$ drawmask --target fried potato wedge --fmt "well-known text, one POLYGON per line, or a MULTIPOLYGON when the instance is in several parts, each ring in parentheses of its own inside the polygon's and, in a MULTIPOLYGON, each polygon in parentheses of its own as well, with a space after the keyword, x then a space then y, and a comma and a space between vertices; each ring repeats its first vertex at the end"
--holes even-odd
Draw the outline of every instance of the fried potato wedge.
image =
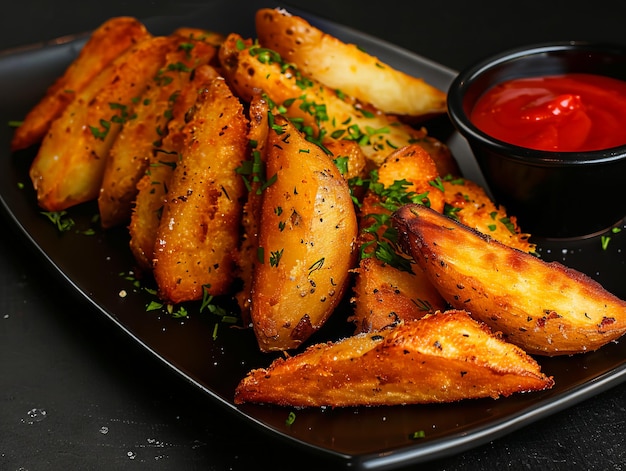
POLYGON ((445 299, 457 309, 464 309, 496 331, 502 332, 505 338, 531 354, 550 356, 575 354, 594 350, 622 336, 626 330, 626 302, 609 293, 597 282, 584 274, 555 262, 548 263, 532 255, 510 247, 428 208, 418 205, 406 205, 394 214, 393 223, 399 232, 400 242, 408 253, 421 265, 434 285, 445 299))
POLYGON ((30 177, 36 190, 39 206, 50 211, 63 210, 80 203, 96 199, 99 193, 108 153, 124 122, 132 118, 135 98, 140 96, 147 85, 162 65, 165 55, 172 48, 173 40, 167 37, 155 37, 140 42, 118 57, 89 83, 64 110, 60 117, 53 121, 30 168, 30 177))
POLYGON ((515 216, 507 214, 506 208, 496 205, 490 198, 482 187, 473 181, 463 178, 444 178, 442 184, 444 189, 443 196, 445 202, 459 221, 465 225, 473 228, 507 245, 529 253, 534 253, 537 245, 530 241, 530 234, 522 232, 515 216))
POLYGON ((424 79, 411 76, 384 63, 376 57, 364 51, 355 44, 346 44, 337 38, 318 29, 299 16, 293 15, 283 9, 264 8, 257 11, 255 18, 257 36, 261 46, 277 51, 285 61, 294 63, 300 71, 331 88, 340 90, 364 103, 369 103, 385 113, 413 117, 430 116, 446 113, 446 93, 427 83, 424 79))
POLYGON ((152 153, 162 145, 162 139, 172 115, 172 108, 178 95, 197 66, 210 62, 218 50, 211 44, 181 36, 166 55, 165 63, 150 82, 134 107, 134 118, 126 122, 112 145, 106 162, 98 199, 100 222, 103 228, 110 228, 128 222, 137 191, 137 183, 144 174, 152 153))
POLYGON ((283 116, 277 115, 268 136, 266 174, 271 183, 263 192, 260 223, 259 242, 262 260, 255 265, 251 297, 251 317, 256 337, 261 351, 287 350, 296 348, 323 325, 340 301, 349 284, 349 271, 354 265, 356 254, 357 220, 348 185, 331 159, 319 146, 310 142, 283 116))
POLYGON ((224 80, 220 77, 213 80, 200 91, 195 107, 187 125, 190 138, 182 148, 181 159, 172 173, 167 194, 167 199, 159 225, 154 253, 154 276, 158 286, 160 298, 174 304, 182 302, 202 299, 205 293, 212 295, 226 294, 231 288, 236 274, 236 253, 239 243, 240 222, 245 189, 244 183, 236 171, 247 158, 247 139, 248 123, 239 100, 234 96, 224 80))
POLYGON ((427 152, 420 145, 412 144, 392 152, 377 170, 377 179, 367 190, 359 210, 359 244, 362 257, 355 271, 352 303, 354 310, 349 320, 354 323, 356 332, 372 332, 403 320, 418 319, 429 313, 444 309, 447 304, 419 266, 412 262, 396 247, 394 230, 388 223, 393 208, 407 201, 418 201, 423 204, 428 204, 440 212, 444 209, 443 192, 439 186, 438 173, 435 163, 427 152))
POLYGON ((537 362, 518 347, 504 341, 485 325, 471 318, 466 312, 453 310, 426 316, 420 320, 411 321, 371 334, 361 334, 333 342, 317 344, 294 356, 275 360, 269 367, 253 370, 240 382, 235 391, 234 402, 240 404, 245 402, 266 403, 296 407, 318 407, 373 406, 453 402, 465 399, 505 397, 517 393, 546 390, 554 385, 553 379, 543 374, 537 362))
POLYGON ((115 17, 106 21, 93 31, 78 55, 61 76, 49 87, 44 96, 29 112, 20 126, 16 129, 11 142, 11 149, 15 151, 29 147, 40 142, 47 132, 51 124, 63 111, 74 98, 81 91, 105 68, 117 57, 133 45, 152 36, 143 24, 133 17, 115 17))
POLYGON ((144 175, 137 184, 137 192, 132 209, 131 218, 129 226, 130 239, 129 246, 140 270, 146 272, 152 271, 154 252, 158 229, 167 195, 167 190, 171 176, 180 159, 180 153, 187 138, 186 118, 189 111, 193 109, 200 90, 213 79, 220 75, 212 66, 202 65, 194 69, 193 75, 188 83, 182 87, 180 93, 176 94, 172 108, 172 116, 167 125, 167 129, 160 146, 154 150, 150 157, 149 163, 144 175))
MULTIPOLYGON (((242 99, 249 102, 255 90, 262 90, 275 105, 287 109, 282 114, 301 123, 300 128, 307 129, 314 139, 323 144, 326 140, 345 140, 358 141, 371 167, 380 165, 389 153, 400 147, 416 142, 434 140, 423 128, 417 129, 402 123, 395 116, 386 114, 368 104, 361 103, 353 97, 326 86, 302 73, 283 61, 277 53, 264 49, 235 33, 230 33, 219 50, 219 58, 226 78, 231 86, 242 99)), ((451 153, 437 152, 437 166, 441 165, 442 174, 458 174, 458 167, 451 153)), ((447 148, 441 143, 442 150, 447 148)))

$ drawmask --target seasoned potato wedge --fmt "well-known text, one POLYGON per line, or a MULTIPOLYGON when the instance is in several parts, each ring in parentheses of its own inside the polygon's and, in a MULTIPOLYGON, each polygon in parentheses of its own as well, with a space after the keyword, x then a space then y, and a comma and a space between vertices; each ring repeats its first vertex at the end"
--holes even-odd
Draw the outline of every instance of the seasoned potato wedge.
POLYGON ((601 285, 584 274, 555 262, 547 263, 532 255, 507 246, 424 206, 408 205, 399 210, 393 217, 394 226, 399 230, 402 245, 424 269, 443 297, 454 307, 468 310, 473 316, 489 325, 493 330, 502 332, 506 339, 532 354, 551 356, 575 354, 594 350, 622 336, 626 330, 626 302, 606 291, 601 285))
MULTIPOLYGON (((264 50, 250 40, 244 40, 239 34, 231 33, 219 49, 219 57, 225 76, 231 86, 242 99, 249 101, 255 90, 263 90, 274 104, 286 108, 284 115, 301 123, 301 129, 307 129, 314 139, 322 143, 327 140, 344 139, 358 141, 371 166, 379 166, 389 153, 400 147, 416 142, 433 140, 423 128, 417 129, 402 123, 395 117, 384 113, 370 105, 358 102, 355 98, 330 88, 313 79, 304 76, 297 70, 282 61, 279 55, 272 51, 264 50)), ((449 152, 442 152, 447 148, 441 143, 436 162, 442 174, 458 174, 458 167, 449 152)))
POLYGON ((545 390, 553 387, 553 379, 543 374, 537 362, 518 347, 506 342, 491 332, 487 326, 474 320, 465 311, 448 311, 426 316, 420 320, 406 322, 372 334, 361 334, 333 342, 313 345, 295 356, 277 359, 267 368, 253 370, 239 383, 235 393, 234 403, 255 402, 297 407, 346 406, 369 406, 451 402, 468 399, 508 396, 515 393, 545 390))
POLYGON ((340 301, 348 285, 349 271, 355 262, 357 229, 356 214, 347 183, 329 156, 318 146, 310 142, 284 117, 277 115, 268 136, 266 174, 271 183, 263 192, 259 238, 262 261, 255 266, 251 297, 251 316, 258 344, 262 351, 295 349, 323 325, 340 301))
POLYGON ((38 202, 42 208, 51 211, 63 210, 80 203, 96 199, 99 193, 108 153, 124 122, 132 118, 134 99, 142 94, 147 84, 161 67, 166 53, 172 48, 173 38, 155 37, 140 42, 118 57, 88 84, 65 109, 61 116, 52 123, 30 168, 30 177, 37 192, 38 202))
POLYGON ((316 28, 299 16, 292 15, 283 9, 264 8, 257 11, 255 18, 257 37, 262 46, 276 51, 288 62, 294 63, 301 72, 334 89, 338 89, 362 102, 371 104, 385 113, 415 117, 436 115, 446 112, 446 94, 423 80, 409 75, 386 64, 376 57, 367 53, 354 44, 347 44, 335 37, 316 28))
POLYGON ((157 234, 157 240, 154 251, 154 275, 161 299, 174 303, 202 299, 204 294, 219 295, 227 293, 231 288, 236 274, 235 265, 243 200, 245 195, 245 188, 241 178, 236 171, 247 157, 247 133, 248 123, 241 104, 221 77, 213 80, 200 91, 195 107, 187 125, 189 136, 181 151, 181 158, 171 176, 166 201, 157 234))
POLYGON ((387 221, 393 209, 408 201, 417 201, 429 205, 439 211, 443 210, 443 194, 438 182, 438 173, 434 162, 428 153, 419 145, 413 144, 392 152, 377 170, 378 179, 368 189, 362 201, 359 213, 360 236, 359 241, 362 257, 355 271, 354 295, 351 299, 354 310, 349 320, 355 323, 356 332, 371 332, 402 320, 417 319, 428 313, 443 309, 448 305, 426 276, 421 267, 414 264, 397 248, 394 230, 387 221))
POLYGON ((11 151, 23 149, 40 142, 48 130, 51 124, 63 111, 76 95, 84 89, 98 73, 106 67, 117 57, 133 45, 151 36, 143 24, 133 17, 115 17, 106 21, 93 31, 78 55, 61 76, 49 88, 44 96, 29 112, 20 126, 16 129, 11 142, 11 151))
POLYGON ((193 108, 200 90, 213 79, 218 77, 218 72, 207 64, 196 68, 190 82, 184 86, 176 96, 172 109, 172 119, 168 122, 167 131, 163 139, 161 146, 152 153, 145 174, 139 181, 137 185, 137 194, 134 202, 129 226, 130 240, 129 246, 140 270, 149 271, 153 268, 154 249, 163 208, 166 200, 167 190, 172 173, 180 158, 180 153, 187 138, 186 117, 188 112, 193 108))
POLYGON ((213 45, 181 36, 175 44, 171 51, 166 54, 165 63, 150 82, 134 107, 134 118, 126 122, 114 142, 107 157, 98 200, 100 221, 103 228, 109 228, 127 222, 130 217, 132 204, 137 192, 136 187, 139 180, 144 174, 152 153, 160 148, 168 123, 172 116, 172 108, 181 89, 185 86, 196 67, 209 62, 216 54, 217 49, 213 45))

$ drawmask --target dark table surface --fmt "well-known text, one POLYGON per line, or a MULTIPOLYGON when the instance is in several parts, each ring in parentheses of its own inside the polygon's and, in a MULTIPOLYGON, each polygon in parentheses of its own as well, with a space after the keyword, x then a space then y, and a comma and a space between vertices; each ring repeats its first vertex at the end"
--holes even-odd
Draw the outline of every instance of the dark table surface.
MULTIPOLYGON (((292 469, 309 470, 335 467, 305 452, 276 441, 233 418, 220 407, 215 407, 202 393, 155 360, 105 318, 94 314, 90 306, 68 295, 59 281, 51 279, 20 238, 5 226, 0 232, 0 470, 113 469, 203 470, 292 469)), ((626 43, 623 21, 626 17, 626 3, 602 1, 527 1, 522 3, 449 1, 413 2, 401 8, 383 2, 323 0, 308 2, 292 0, 293 5, 383 39, 457 70, 488 54, 517 45, 553 40, 585 39, 626 43)), ((626 464, 626 384, 621 384, 553 415, 470 450, 410 468, 452 470, 509 469, 623 469, 626 464)), ((76 0, 39 1, 23 0, 11 3, 0 19, 0 49, 12 48, 94 28, 109 16, 130 15, 140 18, 185 14, 206 2, 132 1, 83 2, 76 0)))

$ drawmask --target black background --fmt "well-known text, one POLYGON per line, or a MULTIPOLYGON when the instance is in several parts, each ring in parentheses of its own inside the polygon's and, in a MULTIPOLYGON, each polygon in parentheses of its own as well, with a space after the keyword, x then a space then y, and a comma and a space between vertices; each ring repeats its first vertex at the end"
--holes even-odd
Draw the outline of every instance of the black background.
MULTIPOLYGON (((50 278, 1 218, 0 242, 0 470, 95 469, 220 470, 287 469, 313 470, 334 467, 300 450, 269 439, 211 404, 202 394, 166 369, 100 316, 95 316, 88 305, 69 297, 58 282, 50 278)), ((547 1, 506 2, 430 1, 400 6, 395 2, 319 0, 314 2, 290 1, 293 5, 386 40, 457 70, 491 53, 517 45, 547 41, 581 39, 626 43, 626 4, 617 2, 547 1)), ((622 469, 626 460, 626 385, 621 385, 552 416, 469 451, 411 468, 442 470, 521 469, 622 469)), ((206 3, 198 1, 116 1, 95 2, 60 0, 52 2, 22 0, 11 4, 0 18, 0 49, 17 47, 92 29, 110 16, 131 15, 140 18, 186 14, 206 3)))

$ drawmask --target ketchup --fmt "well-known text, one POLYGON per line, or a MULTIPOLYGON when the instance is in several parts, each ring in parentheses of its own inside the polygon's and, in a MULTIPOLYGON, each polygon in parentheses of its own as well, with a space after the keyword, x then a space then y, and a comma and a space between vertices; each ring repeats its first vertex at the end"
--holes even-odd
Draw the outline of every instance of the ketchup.
POLYGON ((626 82, 608 77, 590 74, 570 74, 514 79, 499 84, 490 89, 479 99, 471 113, 470 119, 480 130, 502 141, 528 148, 550 151, 588 151, 605 149, 626 144, 626 82))

